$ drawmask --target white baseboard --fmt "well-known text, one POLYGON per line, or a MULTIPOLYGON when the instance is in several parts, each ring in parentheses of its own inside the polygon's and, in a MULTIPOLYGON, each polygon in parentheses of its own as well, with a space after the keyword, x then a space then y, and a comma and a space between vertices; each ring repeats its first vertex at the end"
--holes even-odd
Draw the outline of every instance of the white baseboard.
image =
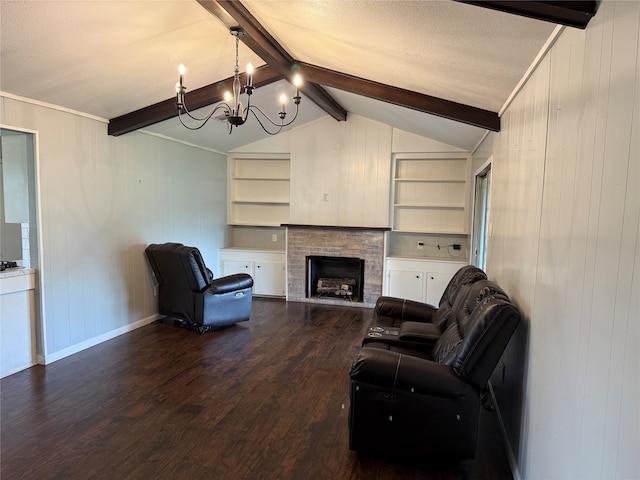
POLYGON ((153 315, 111 331, 64 349, 51 354, 41 355, 37 355, 37 364, 47 365, 64 358, 124 334, 149 324, 161 317, 161 315, 155 314, 153 315))
POLYGON ((517 460, 511 447, 502 416, 499 409, 491 382, 488 382, 489 391, 491 396, 492 402, 494 406, 503 441, 503 442, 514 480, 523 480, 519 472, 517 460))
POLYGON ((27 364, 16 368, 4 373, 0 376, 0 378, 4 378, 9 376, 36 365, 36 363, 30 363, 32 364, 27 364))

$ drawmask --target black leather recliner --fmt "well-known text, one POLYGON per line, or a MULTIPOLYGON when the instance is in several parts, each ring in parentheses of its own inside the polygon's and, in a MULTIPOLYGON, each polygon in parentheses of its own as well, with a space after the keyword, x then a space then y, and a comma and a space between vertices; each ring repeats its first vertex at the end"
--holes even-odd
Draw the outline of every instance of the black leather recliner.
POLYGON ((236 274, 214 279, 211 271, 206 266, 198 249, 177 243, 150 244, 145 251, 159 288, 159 313, 184 325, 202 332, 232 325, 236 323, 249 320, 251 312, 253 278, 247 274, 236 274))
POLYGON ((350 448, 354 450, 423 459, 465 459, 475 457, 481 394, 520 320, 520 313, 500 287, 488 280, 480 280, 471 284, 449 320, 448 326, 429 351, 424 348, 413 350, 408 346, 380 339, 367 342, 359 351, 350 369, 351 386, 349 420, 350 448))

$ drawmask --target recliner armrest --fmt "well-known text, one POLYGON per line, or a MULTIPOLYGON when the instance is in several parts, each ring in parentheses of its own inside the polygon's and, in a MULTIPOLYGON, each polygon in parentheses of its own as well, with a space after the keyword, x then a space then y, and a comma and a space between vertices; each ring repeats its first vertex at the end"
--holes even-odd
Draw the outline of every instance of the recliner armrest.
POLYGON ((433 305, 395 297, 382 296, 377 299, 374 311, 376 316, 386 316, 406 320, 428 323, 432 322, 433 316, 438 309, 433 305))
POLYGON ((408 391, 414 393, 444 397, 460 397, 465 395, 472 387, 461 379, 450 366, 440 364, 436 362, 391 351, 373 348, 362 347, 356 356, 350 370, 349 374, 352 381, 367 383, 384 388, 408 391))
POLYGON ((213 280, 207 290, 211 294, 221 294, 244 289, 253 287, 253 280, 251 276, 247 274, 241 273, 239 274, 234 274, 219 278, 213 280))

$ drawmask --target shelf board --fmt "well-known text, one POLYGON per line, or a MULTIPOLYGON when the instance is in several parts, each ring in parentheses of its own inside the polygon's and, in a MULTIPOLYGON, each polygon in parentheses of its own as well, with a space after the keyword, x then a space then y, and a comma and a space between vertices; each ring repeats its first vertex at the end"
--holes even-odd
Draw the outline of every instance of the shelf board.
POLYGON ((291 203, 288 201, 276 201, 264 200, 266 201, 260 200, 233 200, 232 202, 233 204, 258 205, 288 205, 291 203))
POLYGON ((269 223, 267 222, 263 223, 241 222, 228 222, 227 225, 232 226, 240 226, 261 227, 281 227, 282 223, 280 222, 269 223))
POLYGON ((464 206, 456 205, 451 205, 429 204, 417 204, 403 203, 401 204, 394 204, 394 208, 420 209, 427 209, 450 210, 464 210, 465 208, 464 206))
POLYGON ((290 181, 290 177, 238 177, 234 176, 231 180, 246 181, 290 181))
POLYGON ((418 178, 395 178, 395 182, 416 183, 453 183, 462 184, 466 183, 466 179, 440 179, 418 178))
POLYGON ((441 230, 432 230, 422 229, 424 230, 414 229, 409 230, 403 229, 398 229, 394 228, 391 232, 402 233, 413 233, 420 234, 443 235, 453 235, 468 236, 468 233, 463 231, 441 230))

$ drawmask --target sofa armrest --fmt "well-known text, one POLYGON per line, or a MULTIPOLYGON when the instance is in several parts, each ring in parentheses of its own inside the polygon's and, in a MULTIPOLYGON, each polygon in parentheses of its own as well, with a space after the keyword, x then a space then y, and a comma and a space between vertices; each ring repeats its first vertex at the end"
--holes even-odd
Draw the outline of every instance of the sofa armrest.
POLYGON ((234 274, 219 278, 213 280, 207 290, 207 293, 214 294, 222 294, 234 291, 242 290, 253 286, 253 280, 251 276, 247 274, 242 273, 238 274, 234 274))
POLYGON ((349 374, 352 381, 367 383, 384 388, 402 390, 420 394, 444 397, 460 397, 465 395, 472 387, 461 379, 450 366, 445 365, 432 361, 387 350, 363 347, 356 356, 350 370, 349 374))
POLYGON ((404 341, 416 342, 434 345, 443 333, 444 329, 440 326, 432 323, 428 323, 411 321, 406 321, 401 324, 398 335, 399 340, 404 341))
POLYGON ((382 296, 377 299, 374 311, 376 316, 385 316, 405 320, 428 323, 431 323, 434 315, 438 308, 432 305, 415 301, 393 297, 386 296, 382 296))

